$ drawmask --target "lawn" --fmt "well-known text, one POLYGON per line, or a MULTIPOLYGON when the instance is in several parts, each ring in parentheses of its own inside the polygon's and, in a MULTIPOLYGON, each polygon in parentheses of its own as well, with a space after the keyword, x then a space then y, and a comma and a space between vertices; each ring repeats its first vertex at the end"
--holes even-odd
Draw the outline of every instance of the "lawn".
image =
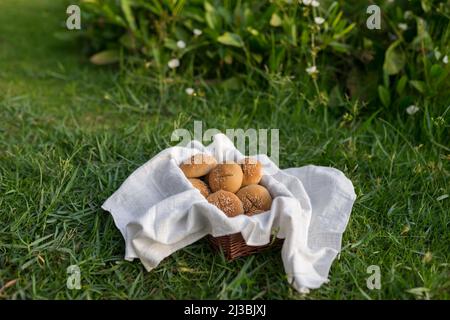
MULTIPOLYGON (((347 103, 347 118, 335 110, 312 105, 301 93, 313 89, 311 84, 298 84, 288 78, 275 79, 267 91, 246 87, 237 90, 227 89, 202 82, 192 83, 165 82, 147 75, 132 76, 123 74, 117 67, 92 67, 75 42, 62 42, 52 35, 64 27, 65 11, 64 1, 2 0, 0 6, 0 186, 0 298, 9 299, 286 299, 450 299, 450 196, 450 146, 435 141, 427 121, 417 121, 425 109, 412 116, 404 112, 389 118, 375 114, 360 116, 358 103, 347 103), (208 128, 280 128, 280 167, 285 168, 312 164, 337 167, 352 180, 358 196, 343 241, 343 249, 331 270, 329 283, 305 296, 300 295, 287 284, 279 251, 271 251, 230 262, 212 252, 204 239, 163 260, 156 270, 148 273, 138 261, 123 261, 124 242, 111 217, 99 207, 130 173, 161 150, 173 144, 169 138, 176 127, 192 129, 194 120, 200 120, 208 128), (378 264, 381 271, 381 289, 369 290, 366 285, 367 267, 378 264), (81 290, 71 290, 66 287, 69 265, 78 265, 81 271, 81 290), (201 95, 191 96, 184 93, 187 86, 195 86, 201 95)), ((442 117, 448 122, 448 113, 442 117)))

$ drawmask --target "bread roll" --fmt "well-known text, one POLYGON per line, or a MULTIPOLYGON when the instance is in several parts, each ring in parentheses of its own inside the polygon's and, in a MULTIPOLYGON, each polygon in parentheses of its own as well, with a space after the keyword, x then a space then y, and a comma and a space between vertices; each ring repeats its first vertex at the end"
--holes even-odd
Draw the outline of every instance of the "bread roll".
POLYGON ((239 190, 236 194, 243 203, 244 210, 246 214, 250 215, 254 214, 258 210, 266 211, 271 208, 272 198, 268 190, 264 187, 256 184, 251 184, 253 185, 246 186, 239 190))
POLYGON ((199 190, 202 195, 206 198, 210 195, 210 190, 207 184, 201 180, 199 179, 193 178, 189 178, 191 179, 188 179, 195 188, 199 190))
POLYGON ((224 190, 220 190, 211 194, 207 199, 210 203, 214 205, 220 209, 229 217, 233 217, 244 213, 243 205, 240 199, 233 193, 224 190))
POLYGON ((183 172, 187 178, 197 178, 205 175, 209 173, 217 164, 217 162, 215 158, 209 155, 205 154, 196 154, 182 163, 180 166, 180 168, 183 172))
POLYGON ((243 172, 243 177, 242 186, 245 186, 253 184, 258 184, 262 178, 263 172, 261 163, 257 160, 252 158, 245 158, 241 163, 241 168, 243 172))
POLYGON ((265 212, 263 211, 265 210, 253 209, 255 210, 251 210, 247 212, 244 213, 248 216, 251 216, 265 212))
POLYGON ((226 163, 222 164, 219 164, 214 168, 210 171, 208 178, 209 185, 212 191, 215 192, 221 190, 228 191, 234 193, 239 190, 242 184, 243 174, 241 167, 235 163, 226 163))

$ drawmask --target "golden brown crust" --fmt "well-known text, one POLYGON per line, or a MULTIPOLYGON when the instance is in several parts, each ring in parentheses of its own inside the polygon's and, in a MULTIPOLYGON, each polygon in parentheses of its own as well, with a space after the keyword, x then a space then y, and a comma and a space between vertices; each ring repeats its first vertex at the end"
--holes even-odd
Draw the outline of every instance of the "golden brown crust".
POLYGON ((253 209, 255 210, 251 210, 247 212, 244 213, 248 216, 251 216, 265 212, 263 211, 265 210, 253 209))
POLYGON ((214 205, 223 211, 227 216, 232 217, 239 215, 244 213, 243 205, 240 199, 234 194, 230 192, 222 190, 220 190, 211 194, 207 199, 210 203, 214 205))
POLYGON ((210 190, 207 184, 201 180, 196 178, 191 178, 189 179, 188 179, 195 188, 199 190, 202 195, 206 198, 210 195, 210 190))
POLYGON ((235 163, 226 163, 222 164, 218 164, 215 168, 211 170, 208 176, 208 180, 210 188, 214 192, 221 190, 228 191, 234 193, 239 190, 242 184, 243 175, 241 167, 235 163))
POLYGON ((246 214, 251 215, 255 214, 256 210, 260 210, 265 211, 270 210, 272 202, 272 198, 268 190, 264 187, 256 184, 251 184, 253 185, 246 186, 239 190, 236 194, 243 203, 244 210, 246 214))
POLYGON ((180 166, 180 168, 183 172, 187 178, 196 178, 201 177, 209 173, 217 164, 217 162, 215 158, 209 155, 205 154, 196 154, 182 163, 180 166))
POLYGON ((258 160, 251 158, 246 158, 242 161, 241 166, 243 173, 243 177, 242 186, 245 186, 253 184, 257 184, 259 183, 261 179, 263 174, 262 165, 258 160))

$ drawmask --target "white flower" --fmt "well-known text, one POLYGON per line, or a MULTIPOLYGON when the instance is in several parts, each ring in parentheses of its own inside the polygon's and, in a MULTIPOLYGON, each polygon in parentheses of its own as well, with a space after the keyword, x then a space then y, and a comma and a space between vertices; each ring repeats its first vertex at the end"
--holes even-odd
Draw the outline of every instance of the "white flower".
POLYGON ((183 49, 186 47, 186 43, 182 40, 178 40, 180 41, 176 41, 178 42, 176 43, 178 48, 183 49))
POLYGON ((315 7, 319 7, 320 6, 320 2, 316 0, 313 0, 311 3, 312 6, 315 7))
POLYGON ((399 29, 404 30, 402 31, 406 31, 408 29, 408 25, 405 23, 399 23, 398 25, 399 29))
POLYGON ((441 56, 441 53, 438 48, 435 48, 434 50, 434 54, 436 59, 439 60, 441 56))
POLYGON ((325 20, 324 18, 320 17, 315 17, 314 20, 315 23, 319 25, 323 24, 325 20))
POLYGON ((444 64, 448 64, 448 57, 446 54, 443 58, 443 60, 442 60, 444 64))
POLYGON ((168 63, 169 68, 174 69, 178 67, 179 67, 180 63, 180 61, 178 59, 174 58, 175 59, 171 59, 168 63))
POLYGON ((306 68, 306 72, 311 75, 317 73, 318 73, 317 67, 314 64, 313 66, 306 68))
POLYGON ((419 111, 419 108, 418 107, 414 105, 410 105, 410 106, 406 108, 406 112, 410 115, 412 115, 419 111))
POLYGON ((186 94, 190 95, 191 96, 195 93, 194 89, 190 87, 189 87, 185 89, 186 94))
POLYGON ((409 19, 413 17, 413 15, 412 11, 407 10, 407 11, 404 12, 404 19, 409 19))
POLYGON ((202 30, 198 29, 193 29, 193 34, 196 36, 200 36, 202 34, 202 30))
POLYGON ((302 0, 302 3, 307 6, 311 4, 312 0, 302 0))

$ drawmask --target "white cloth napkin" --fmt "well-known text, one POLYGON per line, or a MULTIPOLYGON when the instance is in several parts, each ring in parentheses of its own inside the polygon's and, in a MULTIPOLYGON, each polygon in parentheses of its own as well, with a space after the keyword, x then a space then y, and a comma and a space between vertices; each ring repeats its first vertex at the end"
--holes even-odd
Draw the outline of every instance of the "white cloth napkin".
POLYGON ((115 224, 122 234, 126 244, 125 259, 130 260, 138 257, 148 271, 155 269, 163 259, 178 250, 193 243, 208 234, 219 236, 240 232, 248 245, 263 245, 269 243, 272 231, 278 230, 277 237, 284 239, 281 255, 288 280, 297 291, 306 293, 310 289, 317 288, 326 282, 331 265, 341 248, 341 238, 349 219, 353 203, 356 197, 352 183, 338 170, 332 168, 309 165, 304 167, 281 170, 265 155, 254 156, 263 164, 264 175, 261 182, 270 192, 273 198, 272 206, 270 211, 249 217, 245 215, 229 218, 218 208, 210 204, 187 180, 179 167, 184 160, 197 153, 210 153, 220 160, 225 155, 235 157, 236 162, 244 157, 224 134, 217 134, 210 145, 205 147, 199 142, 193 141, 186 147, 172 147, 163 151, 133 172, 124 182, 116 192, 107 199, 102 208, 112 214, 115 224))

